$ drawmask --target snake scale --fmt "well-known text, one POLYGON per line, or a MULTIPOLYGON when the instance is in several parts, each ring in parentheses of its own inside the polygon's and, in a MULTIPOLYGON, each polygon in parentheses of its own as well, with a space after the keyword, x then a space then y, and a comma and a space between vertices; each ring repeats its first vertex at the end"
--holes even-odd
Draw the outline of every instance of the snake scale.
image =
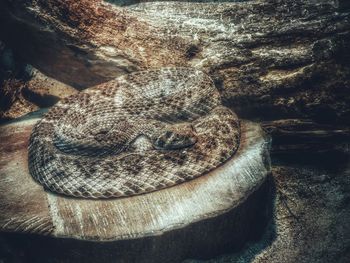
POLYGON ((239 120, 233 112, 222 104, 219 93, 210 77, 201 71, 189 68, 161 68, 163 69, 142 71, 125 75, 64 99, 51 108, 34 127, 29 141, 29 170, 34 179, 50 191, 70 196, 88 198, 105 198, 137 195, 165 188, 199 177, 218 167, 234 155, 239 145, 240 137, 239 120))

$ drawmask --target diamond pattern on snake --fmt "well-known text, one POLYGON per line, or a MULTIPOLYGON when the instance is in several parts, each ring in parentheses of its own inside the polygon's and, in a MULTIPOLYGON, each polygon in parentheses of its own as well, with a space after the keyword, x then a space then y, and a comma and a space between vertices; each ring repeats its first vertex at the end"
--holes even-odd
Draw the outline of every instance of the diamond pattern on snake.
POLYGON ((229 108, 223 106, 219 93, 210 77, 201 71, 189 68, 162 68, 164 69, 142 71, 125 75, 64 99, 51 108, 34 127, 30 138, 29 149, 29 170, 33 178, 49 191, 70 196, 86 198, 106 198, 130 196, 155 191, 182 183, 206 174, 224 163, 234 155, 239 145, 240 137, 239 119, 229 108))

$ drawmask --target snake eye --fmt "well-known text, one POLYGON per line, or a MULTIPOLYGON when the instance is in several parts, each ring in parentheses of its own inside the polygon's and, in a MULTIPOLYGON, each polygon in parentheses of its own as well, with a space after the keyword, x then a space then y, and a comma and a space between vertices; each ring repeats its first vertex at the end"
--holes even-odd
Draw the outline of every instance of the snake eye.
POLYGON ((171 131, 166 131, 165 136, 164 134, 165 139, 169 139, 170 137, 174 136, 174 133, 171 131))
POLYGON ((154 144, 155 148, 159 149, 172 150, 188 147, 196 143, 197 139, 195 135, 191 126, 190 125, 186 125, 180 124, 182 125, 175 125, 166 130, 159 135, 154 142, 154 144))

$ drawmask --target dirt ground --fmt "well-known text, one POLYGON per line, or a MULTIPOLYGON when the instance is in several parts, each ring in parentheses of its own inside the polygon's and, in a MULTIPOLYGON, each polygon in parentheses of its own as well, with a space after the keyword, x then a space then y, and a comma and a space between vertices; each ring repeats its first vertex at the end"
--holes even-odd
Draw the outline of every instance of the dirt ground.
POLYGON ((275 186, 274 213, 273 218, 261 239, 254 243, 248 244, 245 249, 238 253, 223 256, 207 261, 187 260, 186 263, 204 262, 211 263, 222 263, 235 262, 244 263, 249 262, 260 263, 267 262, 271 263, 306 262, 310 263, 349 262, 350 258, 350 169, 349 156, 330 154, 322 156, 276 156, 272 157, 272 169, 275 186))

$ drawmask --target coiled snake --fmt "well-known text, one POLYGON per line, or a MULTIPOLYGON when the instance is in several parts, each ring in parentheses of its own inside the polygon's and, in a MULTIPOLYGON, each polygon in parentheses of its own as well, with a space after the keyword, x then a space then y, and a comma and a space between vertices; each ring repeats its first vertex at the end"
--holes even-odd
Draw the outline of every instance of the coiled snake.
POLYGON ((238 147, 240 136, 238 119, 232 111, 222 105, 219 93, 209 76, 200 71, 189 68, 165 68, 158 70, 141 71, 123 76, 62 100, 52 108, 34 127, 30 138, 29 151, 29 170, 34 179, 51 191, 71 196, 90 198, 105 198, 136 195, 153 191, 175 185, 203 175, 216 168, 233 156, 238 147))

